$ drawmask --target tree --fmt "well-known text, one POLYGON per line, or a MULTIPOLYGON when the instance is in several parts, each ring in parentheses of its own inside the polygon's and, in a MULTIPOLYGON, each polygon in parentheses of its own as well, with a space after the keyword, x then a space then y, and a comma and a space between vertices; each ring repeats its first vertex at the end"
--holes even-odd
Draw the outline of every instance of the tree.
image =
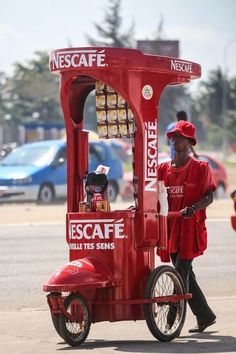
POLYGON ((229 110, 236 110, 236 76, 229 81, 228 86, 229 91, 228 95, 227 106, 229 110))
POLYGON ((219 67, 215 70, 210 71, 207 79, 200 84, 199 96, 195 100, 195 107, 198 112, 200 117, 204 122, 207 134, 207 138, 208 144, 218 148, 224 144, 226 137, 229 143, 234 139, 236 131, 235 130, 236 100, 236 79, 234 78, 229 80, 222 72, 221 68, 219 67))
POLYGON ((228 118, 226 124, 226 128, 225 126, 227 133, 227 139, 230 145, 233 144, 234 146, 234 151, 236 151, 236 139, 235 141, 236 133, 236 110, 232 111, 229 111, 228 114, 228 118))
POLYGON ((163 15, 162 13, 157 27, 157 29, 155 34, 155 38, 154 39, 158 40, 162 40, 164 35, 163 26, 164 28, 164 20, 163 15))
POLYGON ((7 107, 7 100, 5 89, 6 91, 6 85, 7 79, 6 75, 2 72, 0 72, 0 122, 2 123, 4 120, 5 115, 6 115, 8 110, 7 107))
POLYGON ((207 81, 203 81, 200 85, 200 95, 199 100, 200 104, 200 108, 202 112, 206 113, 210 121, 211 122, 219 126, 223 126, 223 116, 222 118, 223 111, 222 103, 223 91, 223 85, 227 85, 227 84, 220 68, 216 68, 218 69, 210 71, 207 81))
POLYGON ((161 95, 161 99, 159 105, 159 131, 163 134, 165 134, 165 131, 168 124, 176 120, 176 112, 180 110, 185 110, 190 109, 192 103, 191 96, 187 92, 186 88, 182 85, 175 86, 168 86, 161 95))
POLYGON ((234 145, 234 151, 236 151, 236 139, 235 141, 236 133, 236 78, 232 78, 229 82, 227 86, 228 86, 229 91, 227 103, 227 120, 225 126, 227 133, 228 142, 232 145, 234 145))
POLYGON ((130 28, 127 33, 120 34, 120 31, 122 23, 122 19, 120 14, 120 10, 121 0, 109 0, 108 3, 108 8, 105 12, 105 16, 102 27, 99 23, 94 23, 94 24, 99 36, 103 39, 99 40, 94 39, 88 35, 86 36, 90 45, 94 46, 111 47, 133 47, 134 22, 131 24, 130 28))
POLYGON ((57 76, 53 76, 48 69, 48 53, 43 51, 39 51, 35 53, 35 58, 30 61, 26 66, 19 63, 15 64, 13 76, 8 81, 7 88, 7 92, 11 106, 9 112, 14 120, 19 123, 24 123, 38 120, 36 121, 39 123, 57 123, 62 122, 62 116, 59 99, 58 84, 59 80, 57 76))

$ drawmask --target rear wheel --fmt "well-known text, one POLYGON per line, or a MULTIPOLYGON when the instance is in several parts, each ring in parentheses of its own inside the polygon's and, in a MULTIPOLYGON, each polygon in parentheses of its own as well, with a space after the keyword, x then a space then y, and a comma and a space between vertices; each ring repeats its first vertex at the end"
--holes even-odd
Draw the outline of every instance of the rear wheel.
POLYGON ((54 200, 55 194, 54 190, 53 185, 45 183, 46 184, 41 185, 38 196, 38 202, 41 204, 49 204, 54 200))
POLYGON ((62 313, 61 312, 59 321, 60 329, 60 335, 62 336, 66 343, 72 346, 78 346, 83 343, 86 339, 90 330, 91 322, 91 317, 89 309, 87 304, 85 300, 81 295, 77 294, 72 294, 67 297, 64 302, 65 309, 67 310, 68 314, 72 316, 71 320, 62 313))
MULTIPOLYGON (((186 313, 186 300, 179 300, 175 302, 171 299, 164 302, 159 302, 144 305, 145 318, 149 329, 155 338, 161 341, 170 341, 179 336, 180 333, 184 324, 186 313)), ((166 296, 181 295, 185 294, 185 289, 182 278, 176 270, 169 266, 162 266, 155 269, 151 274, 148 280, 145 292, 145 298, 163 297, 166 296)))

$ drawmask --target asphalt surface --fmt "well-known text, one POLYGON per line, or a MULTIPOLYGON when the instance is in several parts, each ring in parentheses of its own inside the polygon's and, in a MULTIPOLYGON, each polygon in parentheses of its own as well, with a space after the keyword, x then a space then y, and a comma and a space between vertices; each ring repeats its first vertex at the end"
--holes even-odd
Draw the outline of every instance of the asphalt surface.
POLYGON ((189 309, 181 336, 170 343, 160 343, 153 338, 144 321, 130 322, 132 321, 110 323, 106 322, 98 323, 92 325, 87 341, 80 348, 71 348, 61 340, 53 328, 42 287, 51 273, 58 267, 68 260, 68 253, 65 238, 65 229, 64 220, 58 221, 47 220, 26 222, 15 224, 12 216, 12 222, 3 222, 0 235, 0 247, 1 251, 0 264, 0 284, 1 288, 0 297, 0 354, 51 354, 72 351, 83 353, 196 353, 236 353, 236 233, 232 230, 229 219, 210 218, 208 222, 209 240, 208 250, 205 255, 195 260, 194 269, 200 284, 210 304, 217 316, 217 323, 204 333, 192 335, 188 334, 188 329, 195 325, 195 320, 189 309))

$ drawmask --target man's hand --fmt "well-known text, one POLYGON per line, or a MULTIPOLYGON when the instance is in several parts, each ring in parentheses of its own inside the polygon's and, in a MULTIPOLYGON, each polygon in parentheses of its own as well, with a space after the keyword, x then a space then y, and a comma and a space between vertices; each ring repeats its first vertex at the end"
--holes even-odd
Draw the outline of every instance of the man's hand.
POLYGON ((184 217, 190 218, 191 217, 196 213, 196 208, 193 206, 189 206, 191 207, 187 207, 181 210, 180 209, 180 214, 184 217))

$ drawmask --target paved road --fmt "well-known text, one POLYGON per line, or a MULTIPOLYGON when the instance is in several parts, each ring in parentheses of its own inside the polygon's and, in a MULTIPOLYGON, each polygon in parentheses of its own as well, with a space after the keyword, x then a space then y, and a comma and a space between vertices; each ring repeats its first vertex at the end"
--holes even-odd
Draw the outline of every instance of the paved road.
POLYGON ((7 354, 53 354, 73 350, 83 353, 180 353, 236 353, 236 249, 236 235, 231 228, 229 221, 219 221, 215 220, 208 220, 209 240, 209 245, 207 253, 195 261, 195 271, 207 297, 217 316, 217 324, 212 327, 210 331, 199 335, 188 335, 188 327, 195 325, 193 315, 188 311, 187 319, 181 337, 170 343, 158 343, 150 334, 144 321, 133 322, 101 323, 92 325, 89 336, 85 344, 80 348, 72 349, 62 342, 53 329, 42 286, 52 271, 69 259, 64 238, 64 224, 49 223, 44 225, 40 223, 34 223, 30 225, 9 225, 1 226, 0 243, 1 254, 0 263, 0 284, 1 288, 0 297, 0 353, 7 354))

